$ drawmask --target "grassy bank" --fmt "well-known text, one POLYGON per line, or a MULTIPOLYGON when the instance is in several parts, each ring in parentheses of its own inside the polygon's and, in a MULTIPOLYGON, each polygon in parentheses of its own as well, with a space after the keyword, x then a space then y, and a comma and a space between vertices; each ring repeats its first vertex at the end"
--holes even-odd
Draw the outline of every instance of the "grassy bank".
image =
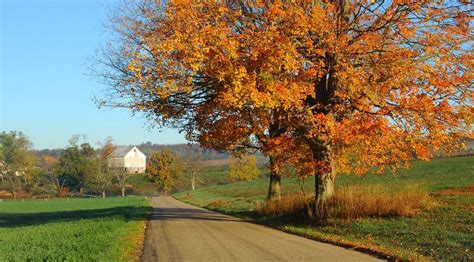
POLYGON ((0 202, 0 261, 95 261, 138 260, 137 252, 142 242, 146 216, 150 211, 148 201, 142 197, 127 197, 125 198, 88 199, 53 199, 47 200, 6 201, 0 202))
MULTIPOLYGON (((195 205, 242 217, 246 217, 255 221, 310 238, 343 245, 376 251, 403 259, 432 260, 474 260, 474 253, 472 249, 474 239, 474 157, 460 157, 433 160, 428 162, 415 162, 410 170, 400 170, 397 174, 369 175, 360 177, 346 176, 339 176, 336 185, 338 189, 349 185, 361 187, 368 186, 375 186, 384 188, 388 192, 396 192, 410 185, 416 185, 424 188, 436 202, 436 206, 413 216, 377 218, 377 217, 360 218, 349 222, 345 221, 327 226, 313 226, 308 224, 295 222, 295 218, 282 215, 276 216, 258 216, 255 211, 258 204, 265 200, 268 180, 264 179, 248 182, 242 182, 205 188, 190 192, 184 192, 174 195, 179 199, 195 205)), ((284 178, 282 183, 284 195, 300 191, 300 180, 284 178)), ((312 189, 312 181, 308 179, 303 186, 309 193, 312 189)))

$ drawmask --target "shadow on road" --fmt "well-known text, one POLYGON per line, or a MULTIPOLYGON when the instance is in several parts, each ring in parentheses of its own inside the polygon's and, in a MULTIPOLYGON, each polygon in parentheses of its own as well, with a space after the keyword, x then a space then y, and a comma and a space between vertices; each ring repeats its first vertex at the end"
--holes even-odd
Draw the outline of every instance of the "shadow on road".
POLYGON ((153 212, 149 219, 150 220, 200 220, 226 221, 230 221, 241 222, 241 220, 212 212, 205 210, 196 209, 192 208, 153 208, 153 212))

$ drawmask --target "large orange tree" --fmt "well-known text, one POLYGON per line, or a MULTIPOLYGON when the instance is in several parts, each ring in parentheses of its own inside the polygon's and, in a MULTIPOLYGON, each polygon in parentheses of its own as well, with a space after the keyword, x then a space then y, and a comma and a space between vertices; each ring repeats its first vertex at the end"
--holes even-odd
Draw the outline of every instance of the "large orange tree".
POLYGON ((128 107, 136 112, 144 112, 155 124, 179 127, 191 139, 209 147, 231 150, 254 148, 269 156, 273 181, 278 181, 284 164, 293 165, 301 176, 315 176, 316 211, 333 192, 336 173, 351 172, 360 174, 375 166, 381 170, 389 163, 391 167, 417 158, 428 159, 433 151, 469 134, 472 123, 472 4, 464 1, 368 1, 330 0, 286 2, 248 1, 201 2, 193 1, 137 1, 125 4, 111 24, 116 37, 106 48, 100 61, 104 66, 101 74, 110 86, 105 104, 128 107))

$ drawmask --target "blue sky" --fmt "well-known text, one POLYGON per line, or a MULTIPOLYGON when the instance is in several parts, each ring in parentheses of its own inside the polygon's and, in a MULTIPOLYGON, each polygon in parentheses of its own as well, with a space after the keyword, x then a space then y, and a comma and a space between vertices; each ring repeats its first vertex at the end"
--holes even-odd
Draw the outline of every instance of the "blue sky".
POLYGON ((77 134, 85 134, 93 145, 111 135, 117 144, 136 144, 148 141, 156 143, 185 143, 184 137, 175 130, 169 129, 162 130, 150 129, 142 117, 133 117, 127 110, 97 109, 91 98, 95 95, 99 95, 105 87, 97 83, 95 79, 89 75, 85 64, 106 37, 103 27, 111 2, 102 0, 0 0, 1 5, 0 40, 0 130, 5 131, 18 130, 28 135, 37 149, 65 147, 70 136, 77 134))

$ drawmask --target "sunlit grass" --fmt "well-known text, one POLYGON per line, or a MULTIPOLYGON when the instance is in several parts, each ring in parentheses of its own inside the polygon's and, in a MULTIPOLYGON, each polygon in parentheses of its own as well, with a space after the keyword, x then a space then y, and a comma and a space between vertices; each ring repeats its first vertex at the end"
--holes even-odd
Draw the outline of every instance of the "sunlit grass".
POLYGON ((138 260, 131 257, 139 243, 133 239, 143 237, 135 232, 143 233, 143 228, 146 216, 150 210, 147 200, 142 197, 128 197, 124 198, 90 199, 73 199, 10 201, 0 202, 0 261, 85 261, 138 260))

